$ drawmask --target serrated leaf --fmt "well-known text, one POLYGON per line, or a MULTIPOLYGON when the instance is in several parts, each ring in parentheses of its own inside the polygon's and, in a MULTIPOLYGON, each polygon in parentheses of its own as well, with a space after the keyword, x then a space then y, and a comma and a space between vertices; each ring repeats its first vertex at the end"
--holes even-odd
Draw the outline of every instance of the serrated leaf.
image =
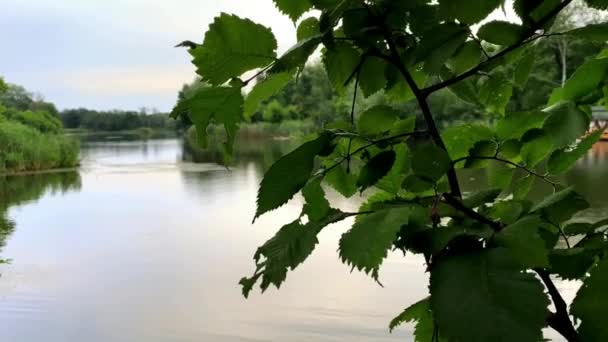
POLYGON ((555 193, 547 197, 531 209, 531 212, 536 212, 540 213, 551 222, 555 224, 558 224, 571 218, 576 213, 589 207, 589 204, 580 194, 576 193, 572 187, 570 187, 555 193))
POLYGON ((534 66, 536 59, 536 55, 533 49, 531 49, 523 55, 516 65, 514 71, 514 82, 520 89, 524 89, 528 81, 531 72, 534 66))
POLYGON ((450 166, 451 161, 446 151, 433 144, 427 143, 415 149, 412 158, 412 171, 417 175, 431 181, 437 181, 446 173, 450 166))
POLYGON ((496 235, 496 242, 500 245, 506 247, 515 259, 527 268, 541 267, 545 267, 549 265, 548 256, 548 252, 545 248, 545 242, 538 233, 541 225, 540 217, 536 216, 527 216, 507 226, 496 235))
POLYGON ((480 27, 477 33, 478 37, 483 40, 493 44, 505 46, 513 45, 520 41, 524 36, 526 29, 519 25, 504 21, 491 21, 480 27))
POLYGON ((503 75, 497 73, 491 75, 483 84, 480 89, 479 95, 479 99, 485 106, 488 111, 495 113, 504 114, 507 105, 513 93, 513 87, 503 75))
POLYGON ((601 58, 599 59, 591 59, 580 66, 577 69, 566 82, 562 88, 555 89, 551 95, 548 104, 551 105, 555 104, 561 101, 576 101, 599 88, 604 81, 608 72, 608 58, 601 58))
POLYGON ((547 157, 554 147, 554 140, 551 135, 540 129, 532 129, 525 133, 522 138, 522 142, 521 157, 528 167, 533 167, 535 166, 546 157, 547 157))
POLYGON ((188 114, 196 128, 198 142, 203 146, 207 146, 207 128, 213 120, 224 125, 227 135, 227 144, 230 149, 235 138, 238 127, 238 122, 242 119, 243 103, 243 98, 241 92, 241 88, 231 87, 203 87, 198 89, 190 98, 180 101, 173 111, 172 115, 176 117, 184 114, 188 114))
POLYGON ((501 188, 505 189, 509 187, 512 181, 513 176, 515 169, 511 167, 500 161, 490 161, 486 171, 488 179, 488 184, 490 187, 501 188))
POLYGON ((273 0, 273 1, 278 9, 289 17, 292 21, 296 21, 305 13, 313 7, 313 5, 310 1, 306 0, 296 0, 298 1, 290 0, 273 0))
POLYGON ((594 264, 594 255, 583 248, 571 248, 567 249, 556 249, 552 251, 549 256, 550 268, 551 273, 556 274, 563 279, 572 280, 577 279, 581 279, 585 277, 589 269, 594 264))
POLYGON ((493 202, 500 194, 502 190, 498 188, 491 189, 486 189, 478 191, 468 195, 464 198, 463 203, 466 207, 471 208, 476 208, 484 204, 493 202))
POLYGON ((433 27, 424 33, 420 42, 415 51, 415 56, 416 62, 424 62, 424 70, 429 73, 437 74, 448 59, 452 57, 457 50, 464 44, 468 36, 468 31, 463 27, 453 23, 445 23, 433 27))
POLYGON ((451 70, 455 73, 459 74, 472 68, 478 64, 481 60, 482 52, 481 48, 477 42, 473 41, 468 41, 460 47, 449 61, 449 66, 451 70))
POLYGON ((319 138, 305 143, 273 164, 264 176, 258 192, 256 218, 269 211, 277 208, 283 205, 304 187, 310 177, 313 170, 315 157, 329 144, 330 138, 326 135, 321 135, 319 138))
POLYGON ((202 45, 189 50, 194 58, 193 62, 197 68, 197 72, 203 80, 215 85, 219 85, 250 70, 268 65, 274 61, 276 57, 277 41, 269 28, 255 23, 247 19, 243 19, 233 15, 222 13, 209 27, 202 45))
POLYGON ((339 245, 339 251, 341 259, 346 263, 369 274, 376 279, 378 278, 378 272, 381 264, 397 235, 401 227, 409 222, 409 219, 415 210, 421 210, 421 208, 413 207, 400 207, 380 210, 370 214, 361 215, 350 230, 342 235, 339 245))
POLYGON ((605 10, 608 9, 608 1, 606 0, 585 0, 585 2, 589 7, 601 10, 605 10))
POLYGON ((547 164, 547 171, 551 174, 557 175, 568 171, 576 162, 578 160, 586 154, 589 149, 602 137, 602 130, 596 130, 595 132, 585 137, 572 149, 568 148, 555 151, 549 158, 547 164))
POLYGON ((298 26, 297 31, 297 40, 300 41, 313 37, 320 34, 320 27, 319 20, 315 17, 309 17, 301 22, 298 26))
POLYGON ((382 178, 376 183, 376 187, 387 192, 397 195, 401 188, 403 176, 410 169, 411 161, 408 148, 406 144, 400 144, 394 148, 396 156, 394 164, 386 176, 382 178))
POLYGON ((431 307, 437 324, 442 335, 449 340, 473 342, 502 341, 526 341, 535 342, 541 340, 542 332, 548 312, 547 307, 549 303, 542 284, 531 274, 521 272, 521 266, 513 260, 507 250, 502 248, 487 250, 443 258, 435 261, 431 274, 431 307))
POLYGON ((601 23, 597 24, 590 24, 567 32, 568 35, 571 35, 576 37, 594 41, 603 42, 608 41, 608 23, 601 23))
POLYGON ((288 72, 281 73, 271 74, 269 76, 255 85, 246 97, 244 105, 244 114, 245 118, 250 118, 255 112, 263 101, 278 93, 286 84, 293 79, 293 74, 288 72))
POLYGON ((361 67, 359 78, 359 85, 365 97, 368 97, 372 95, 385 87, 387 82, 384 73, 387 63, 378 57, 367 57, 361 67))
POLYGON ((550 134, 553 139, 555 148, 560 148, 567 147, 589 130, 590 119, 589 115, 581 110, 573 103, 565 103, 553 107, 547 111, 549 114, 543 125, 543 129, 550 134))
POLYGON ((498 121, 496 128, 496 133, 499 139, 505 141, 509 139, 519 139, 529 130, 535 128, 541 128, 548 114, 544 112, 509 112, 505 117, 498 121))
POLYGON ((503 0, 476 0, 472 1, 466 0, 440 0, 439 3, 441 10, 445 13, 450 15, 462 22, 468 24, 474 24, 479 22, 486 18, 491 13, 500 6, 503 0))
POLYGON ((348 198, 353 196, 357 191, 357 177, 351 173, 347 173, 344 167, 340 166, 333 169, 327 173, 324 179, 328 184, 342 195, 348 198))
POLYGON ((370 108, 361 113, 357 122, 357 127, 360 134, 367 135, 374 135, 389 131, 393 125, 399 118, 399 111, 389 106, 383 105, 379 105, 370 108))
POLYGON ((608 299, 605 290, 608 286, 608 258, 601 261, 591 270, 590 275, 584 282, 578 291, 576 296, 571 305, 571 314, 576 318, 580 319, 581 323, 578 329, 581 341, 598 342, 608 340, 608 299))
POLYGON ((330 205, 328 201, 325 197, 325 193, 321 185, 321 178, 317 178, 317 179, 310 181, 306 185, 302 190, 302 194, 306 202, 304 206, 303 212, 308 216, 309 220, 314 221, 319 221, 324 218, 329 214, 330 210, 330 205))
POLYGON ((288 50, 279 58, 268 72, 271 73, 290 72, 297 69, 302 69, 309 58, 315 51, 318 47, 322 40, 322 35, 316 35, 298 42, 297 44, 293 46, 288 50))
POLYGON ((518 201, 510 200, 504 200, 495 203, 492 207, 488 209, 488 216, 493 219, 501 221, 502 223, 511 224, 518 220, 521 216, 524 211, 524 207, 522 203, 518 201))
POLYGON ((494 135, 491 129, 482 125, 472 125, 454 126, 450 127, 444 130, 441 136, 447 148, 450 157, 454 160, 467 156, 470 149, 478 142, 484 140, 491 140, 494 135))
POLYGON ((322 60, 330 80, 333 86, 339 93, 343 93, 347 82, 356 69, 360 62, 361 56, 358 50, 351 45, 343 42, 337 42, 330 48, 328 48, 324 51, 322 60))
MULTIPOLYGON (((407 322, 411 323, 416 322, 416 324, 414 332, 415 342, 431 342, 435 331, 434 323, 432 313, 430 309, 430 301, 428 297, 412 305, 405 310, 391 321, 389 325, 390 332, 402 324, 407 322)), ((441 337, 438 342, 444 342, 441 337)))
POLYGON ((528 175, 516 181, 514 186, 513 193, 514 199, 519 200, 521 200, 526 199, 534 183, 535 179, 535 177, 531 175, 528 175))
POLYGON ((361 170, 359 177, 357 181, 357 185, 361 192, 377 183, 382 178, 387 175, 395 163, 396 157, 395 151, 391 150, 381 152, 376 155, 367 162, 361 170))

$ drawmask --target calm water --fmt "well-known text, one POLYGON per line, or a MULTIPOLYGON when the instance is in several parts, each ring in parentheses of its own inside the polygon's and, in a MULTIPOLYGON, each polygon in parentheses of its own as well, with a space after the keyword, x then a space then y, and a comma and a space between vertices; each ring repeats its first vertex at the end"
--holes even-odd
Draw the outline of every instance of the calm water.
MULTIPOLYGON (((387 328, 388 321, 405 307, 426 295, 427 279, 421 258, 392 254, 385 262, 381 273, 382 289, 366 275, 354 272, 337 260, 337 240, 351 221, 327 227, 321 234, 319 247, 304 265, 290 274, 282 290, 271 289, 265 294, 254 293, 247 301, 241 295, 237 280, 253 271, 252 256, 256 248, 281 226, 298 216, 302 203, 298 197, 281 209, 263 217, 252 226, 256 190, 264 169, 289 148, 283 144, 262 145, 258 142, 242 145, 237 156, 237 166, 230 171, 212 162, 218 157, 212 153, 194 156, 196 160, 209 162, 196 164, 182 161, 193 157, 177 140, 91 143, 83 146, 83 167, 79 172, 0 178, 0 213, 7 210, 5 217, 0 216, 0 236, 5 244, 0 257, 13 259, 10 265, 0 265, 0 341, 52 342, 215 341, 413 341, 408 327, 390 335, 387 328)), ((600 145, 567 176, 567 181, 574 184, 598 207, 590 216, 608 211, 608 144, 600 145)), ((330 194, 341 208, 352 210, 358 205, 330 194)), ((559 283, 569 297, 576 291, 576 283, 559 283)))

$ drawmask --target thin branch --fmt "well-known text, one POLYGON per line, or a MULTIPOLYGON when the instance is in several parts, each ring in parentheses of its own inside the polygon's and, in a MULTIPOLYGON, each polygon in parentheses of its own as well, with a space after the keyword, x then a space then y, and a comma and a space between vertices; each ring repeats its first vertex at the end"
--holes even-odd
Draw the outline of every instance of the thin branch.
POLYGON ((534 41, 537 39, 546 36, 543 34, 534 36, 535 33, 573 1, 574 0, 566 0, 558 5, 543 18, 530 27, 518 42, 502 50, 485 61, 479 64, 475 67, 459 75, 421 90, 424 95, 427 96, 437 91, 452 85, 470 77, 476 74, 481 70, 485 70, 493 61, 504 56, 509 53, 524 45, 534 41))
POLYGON ((480 39, 476 36, 470 31, 470 36, 478 45, 485 56, 486 58, 486 60, 489 60, 491 58, 490 56, 483 46, 480 39))
POLYGON ((247 85, 253 80, 267 71, 272 67, 274 66, 274 63, 271 64, 263 68, 255 74, 243 82, 243 83, 245 86, 247 85))
POLYGON ((570 342, 579 342, 580 338, 571 321, 568 312, 568 306, 550 277, 550 275, 545 269, 535 269, 535 271, 539 276, 545 285, 556 309, 556 313, 554 313, 546 320, 549 326, 558 332, 570 342))
POLYGON ((498 232, 503 229, 503 225, 500 222, 494 221, 482 215, 470 208, 469 208, 462 202, 451 194, 447 193, 444 193, 443 196, 447 204, 451 206, 455 209, 462 212, 469 217, 473 219, 489 226, 494 230, 498 232))

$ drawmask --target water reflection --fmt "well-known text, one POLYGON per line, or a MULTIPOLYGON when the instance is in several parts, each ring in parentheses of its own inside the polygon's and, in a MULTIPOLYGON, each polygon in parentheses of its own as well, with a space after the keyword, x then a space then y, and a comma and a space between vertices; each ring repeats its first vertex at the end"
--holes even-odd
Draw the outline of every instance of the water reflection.
MULTIPOLYGON (((87 143, 83 145, 83 166, 80 173, 42 175, 0 178, 1 218, 12 218, 16 225, 0 229, 11 236, 1 256, 13 259, 12 265, 0 265, 0 335, 2 341, 36 341, 55 342, 78 341, 104 342, 151 341, 412 341, 410 325, 389 336, 386 326, 389 320, 406 306, 425 296, 428 283, 422 259, 390 253, 379 275, 386 288, 381 288, 367 276, 351 270, 338 260, 336 249, 339 238, 353 221, 331 225, 321 233, 318 247, 308 261, 289 276, 281 292, 271 289, 263 296, 256 293, 247 301, 241 297, 237 279, 253 271, 252 255, 257 246, 274 234, 277 228, 298 216, 303 201, 297 196, 284 207, 262 217, 251 227, 257 188, 264 170, 283 154, 293 148, 293 143, 280 141, 242 143, 237 148, 234 167, 229 170, 218 164, 222 154, 218 151, 191 151, 176 139, 146 141, 87 143)), ((601 152, 594 161, 582 160, 566 178, 597 203, 607 203, 601 186, 588 186, 592 178, 606 170, 607 153, 601 152)), ((330 199, 344 210, 353 210, 361 199, 347 200, 330 191, 330 199)), ((561 287, 574 294, 577 284, 561 283, 561 287)))

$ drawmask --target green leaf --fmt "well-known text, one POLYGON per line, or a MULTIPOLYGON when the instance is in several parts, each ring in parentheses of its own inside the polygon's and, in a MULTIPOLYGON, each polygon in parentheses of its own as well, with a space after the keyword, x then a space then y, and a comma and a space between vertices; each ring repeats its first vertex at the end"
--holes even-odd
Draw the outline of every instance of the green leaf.
POLYGON ((387 82, 384 72, 387 64, 381 59, 377 57, 367 57, 361 67, 359 78, 359 85, 365 97, 368 97, 372 95, 385 87, 387 82))
POLYGON ((608 9, 608 1, 606 0, 585 0, 585 3, 590 7, 595 9, 604 10, 608 9))
POLYGON ((401 188, 403 176, 410 168, 411 161, 410 159, 409 150, 406 144, 400 144, 394 148, 396 154, 396 158, 392 168, 390 170, 386 176, 385 176, 376 183, 376 187, 387 192, 394 194, 398 194, 401 188))
POLYGON ((393 136, 401 135, 410 133, 414 132, 415 129, 416 119, 413 115, 409 117, 404 119, 397 120, 393 125, 393 126, 390 131, 390 135, 393 136))
POLYGON ((269 73, 290 72, 296 69, 302 69, 309 58, 315 51, 321 42, 322 35, 317 35, 300 41, 283 54, 275 63, 269 71, 269 73))
POLYGON ((427 143, 415 149, 412 159, 412 169, 414 174, 434 182, 440 179, 447 171, 450 167, 451 161, 446 151, 433 144, 427 143))
POLYGON ((581 341, 598 342, 608 340, 608 297, 605 290, 608 286, 608 259, 604 259, 591 270, 590 275, 584 282, 571 305, 571 314, 576 318, 580 319, 581 323, 578 329, 581 341))
MULTIPOLYGON (((452 85, 448 87, 449 91, 464 101, 476 105, 480 105, 478 97, 478 93, 479 91, 475 81, 474 83, 475 77, 471 77, 471 78, 463 80, 452 85)), ((443 81, 445 81, 456 76, 452 73, 447 71, 447 69, 443 69, 440 76, 443 81)))
POLYGON ((495 188, 492 189, 486 189, 475 192, 466 196, 463 201, 464 205, 469 208, 476 208, 482 205, 488 203, 492 203, 499 196, 503 189, 495 188))
MULTIPOLYGON (((434 334, 435 328, 434 326, 432 313, 430 307, 430 301, 428 297, 410 306, 390 322, 389 328, 391 332, 396 328, 404 323, 408 322, 411 323, 416 322, 416 326, 414 332, 415 342, 431 342, 434 334)), ((443 339, 439 340, 443 342, 443 339)))
POLYGON ((273 164, 264 176, 259 188, 257 202, 257 211, 254 219, 271 210, 273 210, 283 205, 304 187, 310 177, 313 170, 315 157, 329 144, 330 138, 326 135, 321 135, 319 138, 305 143, 273 164))
POLYGON ((590 24, 586 26, 575 29, 567 32, 568 35, 571 35, 576 37, 594 41, 603 42, 608 41, 608 23, 601 23, 597 24, 590 24))
POLYGON ((479 22, 486 18, 491 13, 500 6, 503 1, 501 0, 476 0, 472 1, 466 0, 441 0, 439 2, 440 8, 443 12, 452 16, 462 22, 468 24, 474 24, 479 22))
POLYGON ((269 28, 255 23, 247 19, 243 19, 233 15, 222 13, 210 26, 206 34, 202 45, 189 50, 194 58, 193 62, 197 68, 197 72, 203 80, 215 85, 222 84, 234 77, 238 77, 250 70, 268 65, 274 61, 276 57, 277 42, 269 28))
POLYGON ((357 124, 358 129, 360 134, 367 135, 374 135, 389 131, 393 125, 399 118, 399 111, 391 107, 384 105, 379 105, 370 108, 360 114, 357 124))
POLYGON ((453 23, 446 23, 435 26, 424 33, 420 42, 415 51, 415 58, 416 62, 424 62, 424 70, 429 73, 438 73, 447 60, 453 56, 456 52, 465 42, 468 36, 468 31, 463 27, 453 23))
POLYGON ((567 224, 563 229, 564 234, 570 236, 583 235, 592 232, 595 228, 593 224, 586 222, 575 222, 567 224))
POLYGON ((319 221, 328 216, 330 209, 330 205, 328 201, 325 197, 325 193, 321 186, 321 177, 311 181, 302 189, 302 194, 306 202, 303 211, 308 217, 312 221, 319 221))
POLYGON ((495 203, 488 211, 488 216, 493 219, 501 221, 502 223, 511 224, 518 220, 521 216, 524 211, 524 207, 522 203, 518 201, 510 200, 504 200, 495 203))
POLYGON ((519 139, 529 130, 535 128, 541 128, 548 114, 544 112, 513 112, 505 114, 507 115, 499 121, 496 126, 496 133, 499 139, 505 141, 509 139, 519 139))
POLYGON ((332 47, 325 50, 323 54, 323 62, 329 78, 333 86, 339 93, 343 93, 346 83, 356 70, 361 58, 359 51, 351 45, 344 42, 336 42, 332 47))
POLYGON ((563 103, 548 110, 549 115, 543 125, 543 129, 550 134, 554 141, 554 147, 559 148, 567 147, 589 130, 590 117, 573 103, 563 103))
POLYGON ((555 89, 550 98, 548 104, 551 105, 555 104, 561 101, 576 101, 599 88, 604 81, 608 72, 608 58, 603 58, 599 59, 590 59, 579 67, 566 82, 562 88, 555 89))
POLYGON ((467 156, 470 149, 478 142, 484 140, 491 140, 494 135, 491 129, 482 125, 472 125, 452 126, 444 130, 442 134, 442 138, 447 148, 450 157, 454 160, 467 156))
POLYGON ((381 152, 374 156, 362 169, 356 184, 360 189, 361 192, 377 183, 382 178, 387 175, 394 165, 396 158, 396 153, 392 150, 381 152))
POLYGON ((430 286, 432 310, 441 334, 449 340, 473 342, 502 341, 540 341, 542 337, 541 329, 545 326, 549 302, 545 294, 543 286, 533 274, 521 272, 521 266, 512 259, 508 251, 502 248, 492 249, 439 259, 434 264, 431 274, 430 286))
POLYGON ((493 44, 505 46, 513 45, 520 41, 524 36, 526 29, 519 25, 504 21, 492 21, 485 24, 479 28, 477 34, 479 38, 493 44))
POLYGON ((532 129, 525 133, 522 138, 523 145, 521 151, 521 157, 528 167, 534 167, 548 155, 553 149, 553 143, 554 139, 542 129, 532 129))
POLYGON ((305 13, 312 8, 313 4, 307 0, 296 0, 298 1, 290 0, 273 0, 277 8, 283 13, 290 17, 291 20, 295 22, 305 13))
POLYGON ((490 187, 501 188, 505 189, 509 187, 512 181, 514 172, 515 169, 509 166, 502 162, 498 161, 491 161, 486 169, 488 178, 488 183, 490 187))
POLYGON ((255 112, 263 101, 278 93, 286 84, 293 79, 293 73, 284 72, 282 73, 271 74, 264 79, 256 84, 246 97, 244 105, 244 114, 245 118, 250 118, 255 112))
POLYGON ((535 177, 531 175, 528 175, 524 177, 515 182, 513 193, 514 199, 519 200, 521 200, 526 199, 534 183, 535 179, 535 177))
POLYGON ((533 68, 537 57, 533 49, 531 49, 523 55, 516 65, 514 71, 514 82, 520 89, 524 89, 526 85, 529 78, 531 72, 533 68))
POLYGON ((347 173, 343 166, 340 166, 333 169, 327 173, 324 179, 328 184, 342 195, 348 198, 353 196, 357 191, 357 177, 351 173, 347 173))
POLYGON ((567 148, 555 151, 550 157, 547 163, 547 170, 550 174, 554 174, 556 175, 564 173, 570 169, 576 162, 578 160, 586 154, 589 149, 602 137, 602 130, 596 130, 595 132, 582 139, 573 149, 567 148))
POLYGON ((422 210, 420 207, 401 207, 380 210, 373 213, 359 216, 357 220, 351 229, 342 235, 339 245, 339 251, 341 259, 348 264, 371 275, 374 279, 378 279, 378 274, 379 268, 388 251, 391 247, 402 225, 407 224, 414 212, 422 210))
POLYGON ((550 265, 551 265, 550 269, 551 273, 556 274, 563 279, 571 280, 584 278, 594 262, 595 258, 593 254, 583 248, 571 248, 567 249, 556 249, 551 252, 549 256, 550 265))
POLYGON ((496 235, 496 242, 500 245, 506 247, 516 260, 527 268, 541 267, 545 267, 549 265, 548 256, 548 252, 545 248, 545 243, 539 234, 539 229, 541 225, 540 217, 536 216, 526 216, 516 222, 511 224, 506 227, 496 235))
POLYGON ((480 89, 479 95, 479 99, 485 106, 488 111, 495 113, 503 114, 505 113, 505 109, 513 93, 513 87, 503 75, 498 73, 494 73, 483 84, 480 89))
POLYGON ((320 32, 319 20, 315 17, 309 17, 300 23, 297 29, 297 40, 302 41, 318 35, 322 32, 320 32))
POLYGON ((532 208, 531 212, 539 212, 552 223, 558 224, 571 218, 576 213, 589 207, 589 203, 580 195, 574 191, 572 187, 570 187, 555 193, 549 196, 544 199, 534 207, 532 208))
POLYGON ((477 42, 473 41, 468 41, 461 46, 450 60, 448 64, 451 70, 455 73, 459 74, 472 68, 478 64, 481 60, 482 52, 481 48, 477 42))
POLYGON ((200 87, 190 98, 180 101, 173 111, 172 115, 176 117, 183 114, 188 114, 196 128, 198 141, 203 146, 207 146, 207 128, 213 120, 224 125, 227 135, 227 141, 228 147, 232 146, 238 127, 238 122, 242 119, 243 99, 241 92, 241 88, 235 87, 200 87))

